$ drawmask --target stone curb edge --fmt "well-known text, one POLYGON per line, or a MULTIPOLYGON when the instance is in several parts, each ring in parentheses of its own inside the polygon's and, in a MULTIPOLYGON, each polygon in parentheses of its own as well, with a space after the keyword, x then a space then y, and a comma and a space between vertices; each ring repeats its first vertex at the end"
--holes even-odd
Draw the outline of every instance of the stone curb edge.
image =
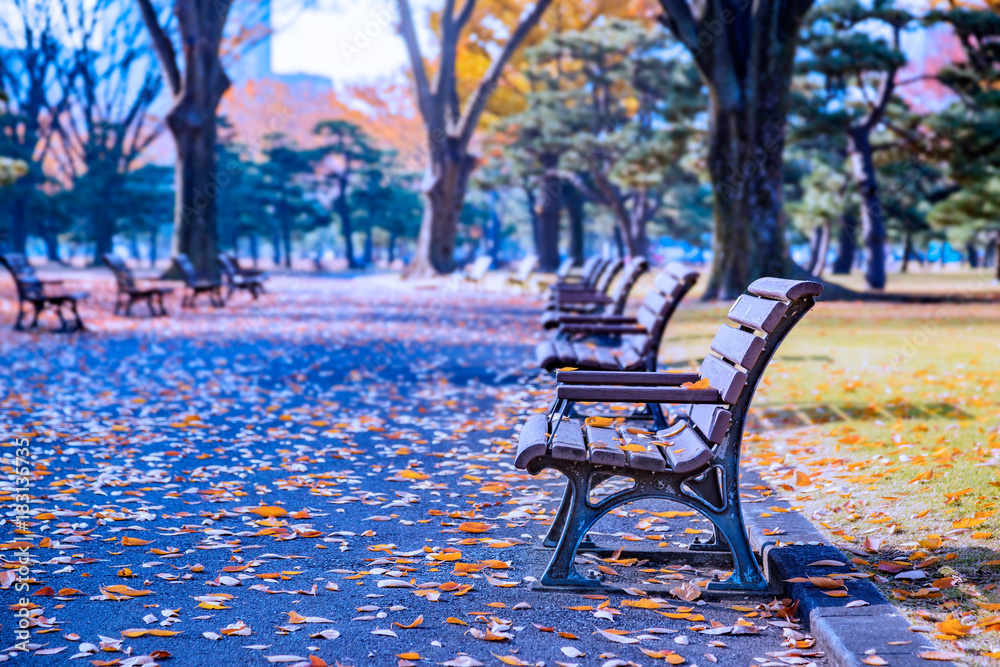
MULTIPOLYGON (((798 616, 807 623, 811 633, 833 667, 866 667, 862 660, 867 657, 866 652, 872 649, 892 667, 954 667, 954 663, 943 661, 931 661, 918 657, 919 652, 936 649, 921 633, 911 631, 909 623, 868 579, 855 579, 848 582, 849 597, 830 597, 821 589, 811 584, 789 583, 784 586, 787 597, 799 601, 798 616), (844 605, 853 600, 862 600, 868 605, 849 608, 844 605), (903 642, 893 646, 888 642, 903 642)), ((768 510, 763 504, 743 502, 744 517, 752 549, 760 555, 768 582, 783 581, 798 577, 821 576, 856 571, 845 554, 827 543, 823 535, 803 516, 796 511, 774 512, 768 517, 759 516, 768 510), (846 567, 808 567, 819 560, 834 560, 846 563, 846 567), (778 535, 765 535, 764 530, 780 530, 778 535)), ((763 484, 755 473, 743 472, 741 487, 763 484)), ((766 500, 768 507, 788 507, 787 503, 776 498, 766 500)))

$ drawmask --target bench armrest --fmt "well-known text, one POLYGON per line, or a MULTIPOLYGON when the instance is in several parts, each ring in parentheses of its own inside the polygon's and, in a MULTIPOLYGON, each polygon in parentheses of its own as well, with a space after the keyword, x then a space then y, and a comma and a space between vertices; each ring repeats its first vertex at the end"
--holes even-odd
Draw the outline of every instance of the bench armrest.
POLYGON ((556 375, 556 380, 558 384, 579 385, 602 385, 631 386, 671 387, 677 387, 688 382, 697 382, 700 378, 699 373, 629 372, 599 371, 559 371, 556 375))
POLYGON ((576 324, 560 325, 559 332, 564 334, 609 335, 648 334, 647 330, 640 326, 616 325, 594 324, 576 324))
POLYGON ((563 292, 556 295, 556 301, 558 305, 567 304, 606 304, 612 301, 610 298, 603 294, 594 292, 580 291, 581 292, 572 291, 567 293, 563 292))
POLYGON ((592 315, 563 315, 558 318, 559 324, 604 325, 637 325, 637 318, 626 316, 592 315))
POLYGON ((62 285, 65 281, 61 279, 39 279, 38 282, 43 285, 62 285))
POLYGON ((557 388, 556 398, 574 401, 588 401, 634 403, 695 404, 724 404, 717 389, 685 389, 677 387, 634 387, 579 385, 562 385, 557 388))
POLYGON ((555 292, 570 292, 593 291, 593 287, 587 283, 581 282, 577 282, 573 283, 560 283, 550 286, 550 289, 555 292))

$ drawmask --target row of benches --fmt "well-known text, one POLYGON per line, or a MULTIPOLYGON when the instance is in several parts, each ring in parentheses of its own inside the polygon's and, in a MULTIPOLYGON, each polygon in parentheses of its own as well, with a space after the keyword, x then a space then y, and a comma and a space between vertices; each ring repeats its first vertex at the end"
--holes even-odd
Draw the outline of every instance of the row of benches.
MULTIPOLYGON (((19 303, 18 316, 14 329, 24 330, 23 323, 29 304, 34 312, 28 330, 37 327, 40 314, 50 306, 59 318, 62 332, 86 330, 77 308, 78 302, 90 297, 87 292, 66 290, 62 280, 43 280, 38 277, 34 268, 22 253, 0 254, 0 261, 15 280, 19 303), (68 307, 73 317, 73 322, 68 322, 63 312, 63 307, 68 307)), ((238 289, 247 290, 255 300, 264 290, 265 275, 260 271, 242 268, 235 258, 226 254, 219 254, 218 259, 222 272, 223 281, 212 280, 199 276, 189 258, 184 254, 174 257, 174 264, 184 281, 184 293, 182 297, 182 307, 192 307, 200 294, 207 294, 213 306, 223 306, 222 289, 228 287, 227 299, 238 289)), ((172 287, 149 283, 141 284, 122 259, 114 254, 105 254, 102 259, 116 277, 117 291, 114 310, 115 314, 131 315, 131 309, 136 302, 145 301, 152 316, 166 316, 167 312, 163 300, 164 296, 173 292, 172 287)))
MULTIPOLYGON (((556 371, 556 396, 547 414, 532 415, 521 428, 514 465, 533 474, 554 468, 567 478, 563 499, 543 545, 555 550, 541 581, 545 587, 602 587, 601 580, 580 575, 573 564, 588 531, 601 516, 626 503, 648 499, 667 499, 698 511, 710 520, 715 529, 712 539, 688 545, 691 550, 730 551, 735 563, 729 579, 709 583, 710 590, 763 591, 769 587, 748 541, 740 506, 739 459, 747 412, 766 367, 789 332, 813 306, 823 287, 817 282, 765 278, 752 283, 730 308, 727 322, 720 327, 698 372, 657 372, 657 356, 670 317, 698 279, 698 273, 677 266, 658 271, 635 316, 624 316, 622 294, 592 301, 605 310, 584 315, 568 311, 565 306, 592 303, 580 297, 603 295, 601 274, 614 268, 594 262, 585 264, 577 278, 553 285, 542 323, 554 329, 553 338, 539 344, 536 351, 541 368, 556 371), (625 419, 609 409, 584 416, 575 409, 580 403, 601 406, 615 402, 644 405, 625 419), (592 490, 612 477, 626 477, 632 485, 599 501, 592 498, 592 490)), ((631 292, 644 261, 633 260, 618 287, 631 292)))

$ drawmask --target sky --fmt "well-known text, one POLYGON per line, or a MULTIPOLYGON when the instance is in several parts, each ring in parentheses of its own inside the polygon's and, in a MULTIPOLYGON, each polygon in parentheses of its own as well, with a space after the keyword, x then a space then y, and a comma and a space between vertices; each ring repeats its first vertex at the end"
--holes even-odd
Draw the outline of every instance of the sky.
MULTIPOLYGON (((403 41, 395 30, 398 20, 398 10, 393 0, 317 0, 315 9, 301 9, 300 0, 273 0, 274 25, 277 31, 272 40, 272 70, 279 74, 307 73, 329 77, 336 85, 362 83, 370 83, 375 80, 401 78, 409 61, 403 41)), ((428 10, 440 8, 441 0, 410 0, 425 55, 432 42, 432 37, 426 29, 428 10)))

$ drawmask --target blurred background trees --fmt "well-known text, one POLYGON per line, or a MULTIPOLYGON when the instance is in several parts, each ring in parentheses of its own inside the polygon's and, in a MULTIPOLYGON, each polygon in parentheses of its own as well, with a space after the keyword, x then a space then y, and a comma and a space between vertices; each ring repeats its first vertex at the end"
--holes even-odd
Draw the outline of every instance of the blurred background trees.
POLYGON ((289 268, 358 268, 407 263, 419 274, 446 272, 486 253, 499 264, 537 253, 543 270, 598 252, 713 263, 713 295, 732 291, 762 271, 833 276, 859 271, 870 290, 885 288, 891 273, 960 258, 969 267, 999 267, 1000 131, 998 108, 1000 17, 991 7, 942 2, 923 12, 885 0, 765 0, 766 10, 794 9, 773 35, 751 21, 716 25, 708 8, 680 1, 553 0, 548 2, 473 0, 373 9, 372 20, 409 52, 403 79, 342 86, 307 75, 277 75, 250 67, 277 30, 270 3, 232 0, 210 15, 206 0, 13 0, 0 18, 0 87, 5 99, 0 128, 0 245, 57 263, 93 264, 103 252, 118 251, 151 268, 184 250, 210 273, 215 249, 231 249, 254 262, 289 268), (759 40, 779 34, 789 45, 768 71, 746 70, 759 40), (744 50, 707 58, 722 29, 744 50), (761 92, 753 77, 766 84, 768 99, 731 106, 734 91, 761 92), (184 35, 205 29, 213 36, 198 54, 185 47, 184 35), (186 63, 196 56, 211 66, 204 72, 187 72, 186 63))

